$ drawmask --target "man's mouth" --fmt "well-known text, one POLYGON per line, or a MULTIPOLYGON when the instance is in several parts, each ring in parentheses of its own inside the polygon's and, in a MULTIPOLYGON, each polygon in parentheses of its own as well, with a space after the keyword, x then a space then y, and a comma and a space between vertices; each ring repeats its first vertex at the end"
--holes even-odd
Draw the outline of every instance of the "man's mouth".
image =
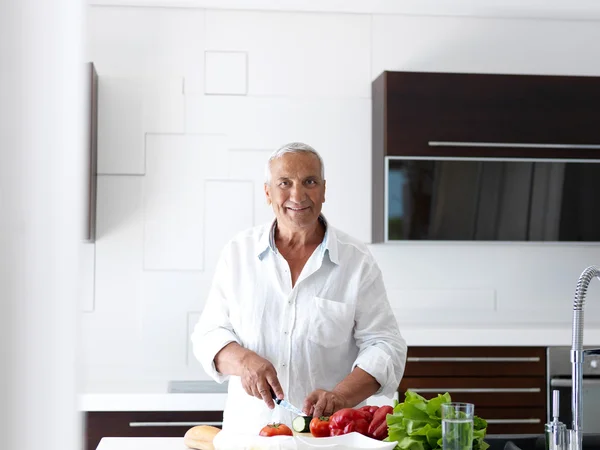
POLYGON ((295 212, 303 211, 308 209, 309 207, 300 208, 288 207, 286 208, 288 209, 295 212))

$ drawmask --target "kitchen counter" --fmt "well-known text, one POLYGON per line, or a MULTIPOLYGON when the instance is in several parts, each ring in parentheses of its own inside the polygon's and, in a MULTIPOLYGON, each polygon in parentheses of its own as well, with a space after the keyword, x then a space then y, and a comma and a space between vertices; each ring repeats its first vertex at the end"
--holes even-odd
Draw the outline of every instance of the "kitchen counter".
POLYGON ((183 438, 159 438, 156 437, 152 438, 103 438, 96 450, 189 450, 184 443, 183 438))

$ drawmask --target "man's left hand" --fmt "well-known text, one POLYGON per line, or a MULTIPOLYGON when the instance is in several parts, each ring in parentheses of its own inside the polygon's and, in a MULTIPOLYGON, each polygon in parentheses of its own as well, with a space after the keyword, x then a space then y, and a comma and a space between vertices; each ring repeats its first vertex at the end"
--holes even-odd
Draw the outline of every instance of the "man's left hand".
POLYGON ((315 417, 328 416, 341 409, 348 407, 350 407, 344 397, 337 393, 318 389, 309 394, 304 401, 303 410, 305 414, 315 417))

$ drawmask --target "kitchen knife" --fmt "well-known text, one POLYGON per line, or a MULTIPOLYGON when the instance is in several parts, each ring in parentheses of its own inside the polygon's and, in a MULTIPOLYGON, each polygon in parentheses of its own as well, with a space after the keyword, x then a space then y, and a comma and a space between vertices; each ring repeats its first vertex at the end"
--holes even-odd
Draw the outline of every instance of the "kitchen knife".
POLYGON ((278 399, 273 390, 271 388, 271 393, 272 397, 276 404, 293 413, 297 415, 303 416, 307 416, 306 415, 303 411, 286 401, 287 400, 278 399))

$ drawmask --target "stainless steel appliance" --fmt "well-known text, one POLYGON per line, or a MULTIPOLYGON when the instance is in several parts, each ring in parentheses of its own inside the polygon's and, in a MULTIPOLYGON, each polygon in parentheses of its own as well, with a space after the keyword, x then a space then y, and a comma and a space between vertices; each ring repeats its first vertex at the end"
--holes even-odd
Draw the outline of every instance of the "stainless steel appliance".
MULTIPOLYGON (((549 380, 548 384, 547 421, 551 420, 552 391, 557 389, 560 393, 559 420, 570 428, 573 420, 571 399, 572 395, 572 364, 570 360, 571 347, 550 347, 547 354, 548 374, 549 380)), ((583 421, 582 425, 584 433, 600 433, 600 355, 590 355, 585 358, 583 368, 582 396, 583 410, 583 421)), ((592 347, 583 347, 587 349, 592 347)))

